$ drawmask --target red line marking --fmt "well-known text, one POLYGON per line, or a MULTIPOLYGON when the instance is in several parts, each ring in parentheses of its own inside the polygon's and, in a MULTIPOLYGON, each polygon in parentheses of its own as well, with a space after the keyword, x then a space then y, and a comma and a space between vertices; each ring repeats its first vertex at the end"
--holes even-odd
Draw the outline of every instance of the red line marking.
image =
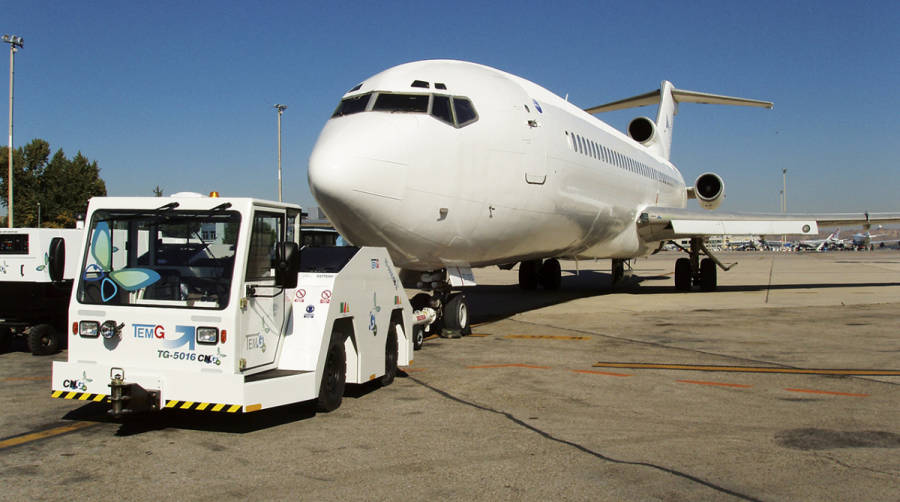
POLYGON ((794 392, 815 394, 834 395, 840 396, 859 397, 869 397, 869 394, 845 393, 841 392, 827 391, 807 389, 803 389, 785 388, 786 391, 794 392))
POLYGON ((497 368, 514 367, 518 367, 536 369, 550 369, 550 367, 546 366, 529 365, 525 364, 515 363, 509 364, 495 364, 491 365, 469 366, 465 367, 468 369, 482 369, 497 368))
POLYGON ((731 383, 713 382, 702 381, 686 380, 676 380, 677 382, 701 385, 716 386, 728 387, 739 388, 751 388, 753 385, 735 384, 731 383))
POLYGON ((633 376, 629 374, 625 374, 608 372, 589 370, 571 370, 572 372, 588 374, 593 374, 611 376, 624 377, 628 377, 633 376))

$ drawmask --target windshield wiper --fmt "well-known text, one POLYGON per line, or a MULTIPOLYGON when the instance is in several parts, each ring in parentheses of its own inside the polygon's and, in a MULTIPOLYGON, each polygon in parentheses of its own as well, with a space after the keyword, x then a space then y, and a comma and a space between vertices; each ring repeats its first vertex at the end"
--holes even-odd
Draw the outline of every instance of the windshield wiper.
POLYGON ((170 211, 176 208, 180 205, 178 202, 170 202, 156 209, 155 211, 159 212, 166 211, 170 211))

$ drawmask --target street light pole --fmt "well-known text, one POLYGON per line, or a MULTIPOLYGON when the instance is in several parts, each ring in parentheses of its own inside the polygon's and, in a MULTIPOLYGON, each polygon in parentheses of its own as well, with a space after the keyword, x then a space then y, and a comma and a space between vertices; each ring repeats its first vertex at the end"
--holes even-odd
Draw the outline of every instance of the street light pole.
POLYGON ((281 155, 282 151, 281 146, 281 118, 283 113, 287 106, 282 104, 277 104, 273 106, 278 112, 277 120, 278 136, 278 201, 282 203, 282 172, 281 155))
MULTIPOLYGON (((783 174, 783 178, 782 201, 782 213, 786 213, 787 207, 786 179, 786 174, 787 168, 782 169, 783 174)), ((782 244, 786 243, 786 235, 782 235, 782 244)))
POLYGON ((23 47, 23 38, 15 35, 2 35, 3 42, 10 44, 10 72, 9 95, 9 126, 8 161, 8 216, 7 218, 8 228, 13 228, 13 99, 14 67, 14 55, 18 49, 23 47))
POLYGON ((782 213, 786 212, 787 208, 787 204, 786 199, 787 201, 786 184, 786 173, 787 169, 783 167, 783 187, 782 191, 783 195, 782 204, 782 213))

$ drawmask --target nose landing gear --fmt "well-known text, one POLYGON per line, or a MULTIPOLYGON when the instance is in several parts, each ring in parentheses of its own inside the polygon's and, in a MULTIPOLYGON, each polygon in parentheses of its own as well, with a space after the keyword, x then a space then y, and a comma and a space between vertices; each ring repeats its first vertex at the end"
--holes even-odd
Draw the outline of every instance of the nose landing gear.
POLYGON ((437 272, 429 272, 421 274, 421 279, 416 285, 421 289, 431 290, 431 294, 425 293, 416 294, 410 301, 414 311, 427 307, 433 309, 437 314, 437 319, 432 323, 424 327, 423 338, 430 332, 435 332, 446 338, 457 338, 471 334, 471 329, 466 296, 463 292, 453 293, 450 285, 446 278, 446 274, 444 270, 437 272))

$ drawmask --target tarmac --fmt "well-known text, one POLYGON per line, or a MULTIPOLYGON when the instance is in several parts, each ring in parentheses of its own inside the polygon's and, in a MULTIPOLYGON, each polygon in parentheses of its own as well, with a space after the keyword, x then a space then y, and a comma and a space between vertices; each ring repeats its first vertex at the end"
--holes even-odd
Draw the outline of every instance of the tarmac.
POLYGON ((563 262, 562 290, 526 292, 516 286, 517 270, 476 269, 477 286, 466 291, 475 327, 472 335, 461 339, 430 338, 403 376, 386 389, 368 385, 349 388, 340 409, 320 414, 308 403, 236 416, 167 411, 123 423, 106 418, 104 405, 50 399, 50 362, 67 356, 33 357, 22 348, 0 355, 0 466, 4 481, 0 500, 68 499, 305 500, 469 499, 486 500, 898 500, 900 488, 900 251, 788 253, 722 253, 723 262, 740 262, 730 272, 719 272, 716 292, 675 292, 672 277, 676 252, 665 252, 633 263, 633 275, 614 288, 610 286, 609 261, 563 262))

